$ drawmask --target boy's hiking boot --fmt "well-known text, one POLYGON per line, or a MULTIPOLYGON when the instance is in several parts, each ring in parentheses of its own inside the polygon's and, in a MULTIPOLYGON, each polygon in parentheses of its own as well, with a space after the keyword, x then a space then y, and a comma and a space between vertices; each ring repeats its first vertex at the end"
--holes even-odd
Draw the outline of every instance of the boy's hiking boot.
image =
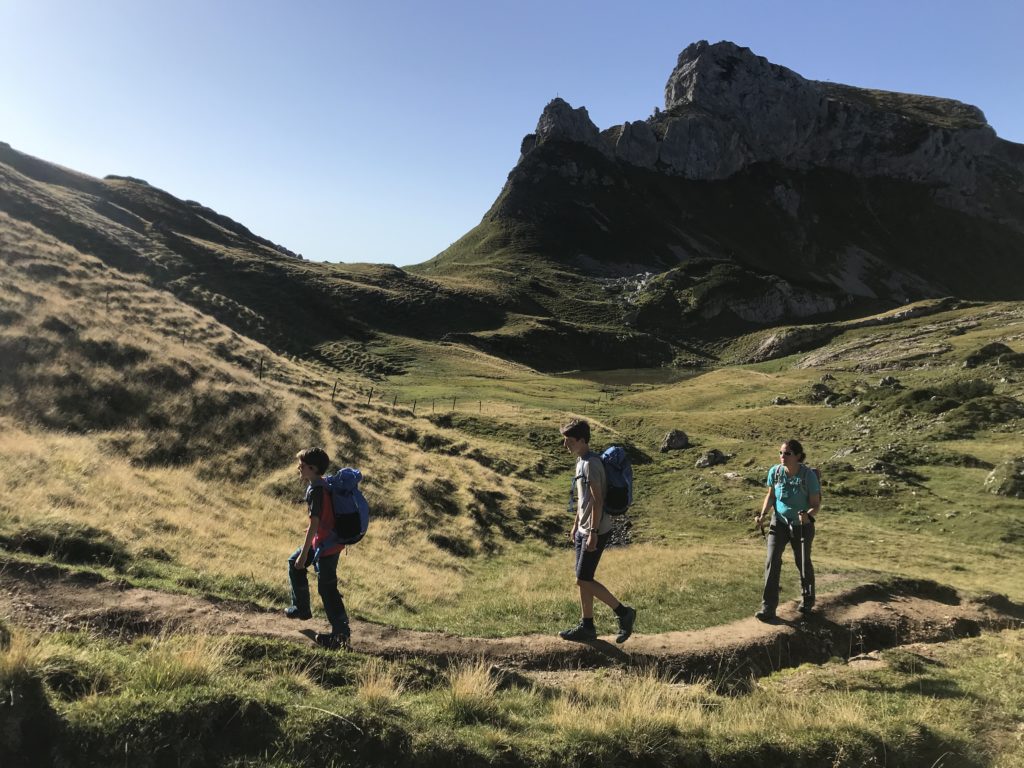
POLYGON ((316 633, 314 640, 317 645, 329 650, 339 650, 343 649, 348 650, 350 647, 350 638, 346 635, 330 633, 316 633))
POLYGON ((559 632, 559 636, 565 640, 577 642, 583 642, 596 640, 597 636, 596 629, 592 626, 586 626, 582 621, 574 627, 559 632))
POLYGON ((755 618, 763 622, 768 623, 775 621, 776 617, 775 611, 772 609, 763 607, 754 613, 755 618))
POLYGON ((812 599, 809 600, 805 599, 798 606, 798 611, 805 616, 811 614, 813 611, 814 604, 814 600, 812 599))
POLYGON ((627 607, 624 614, 618 619, 619 625, 619 631, 616 638, 616 643, 622 644, 631 636, 635 622, 637 613, 635 609, 631 607, 627 607))
POLYGON ((303 609, 295 605, 292 605, 283 611, 288 619, 305 620, 312 618, 311 610, 308 608, 303 609))

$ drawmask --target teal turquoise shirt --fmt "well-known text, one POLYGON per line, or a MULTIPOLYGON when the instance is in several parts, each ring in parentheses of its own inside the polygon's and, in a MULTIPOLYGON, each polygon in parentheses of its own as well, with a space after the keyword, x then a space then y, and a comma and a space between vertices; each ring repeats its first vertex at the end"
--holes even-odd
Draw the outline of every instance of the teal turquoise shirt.
POLYGON ((799 523, 798 513, 809 509, 811 496, 820 495, 821 489, 816 473, 810 468, 802 463, 795 476, 788 476, 782 464, 778 464, 769 469, 766 484, 774 489, 776 514, 785 519, 791 524, 799 523))

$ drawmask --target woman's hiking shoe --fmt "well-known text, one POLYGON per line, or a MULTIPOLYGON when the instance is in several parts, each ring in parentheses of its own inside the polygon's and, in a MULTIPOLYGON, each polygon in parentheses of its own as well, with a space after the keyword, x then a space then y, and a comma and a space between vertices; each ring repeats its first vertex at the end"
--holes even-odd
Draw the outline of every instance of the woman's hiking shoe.
POLYGON ((565 640, 577 642, 582 642, 596 640, 597 636, 596 629, 592 626, 585 626, 582 621, 574 627, 559 632, 559 636, 565 640))
POLYGON ((619 623, 619 631, 615 643, 622 644, 631 636, 635 622, 637 613, 635 609, 631 607, 627 607, 624 614, 618 619, 619 623))
POLYGON ((348 650, 350 647, 350 636, 331 633, 316 633, 314 640, 317 645, 329 650, 338 650, 343 649, 348 650))
POLYGON ((762 607, 753 615, 760 621, 768 623, 774 621, 776 617, 775 611, 767 608, 762 607))
POLYGON ((297 606, 293 605, 283 611, 288 619, 305 620, 312 618, 312 614, 310 608, 302 609, 297 606))

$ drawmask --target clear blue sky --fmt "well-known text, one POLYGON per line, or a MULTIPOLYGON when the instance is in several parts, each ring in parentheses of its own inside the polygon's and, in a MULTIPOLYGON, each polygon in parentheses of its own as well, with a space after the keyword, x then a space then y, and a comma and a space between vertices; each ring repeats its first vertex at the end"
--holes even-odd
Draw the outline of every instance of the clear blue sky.
POLYGON ((645 117, 663 103, 663 87, 681 49, 697 39, 730 40, 812 79, 955 98, 979 106, 1002 137, 1024 143, 1024 3, 1019 0, 886 0, 791 2, 656 2, 453 0, 393 2, 243 0, 0 0, 0 139, 22 151, 99 177, 110 173, 137 176, 179 197, 197 200, 313 260, 412 263, 428 260, 479 222, 516 162, 521 138, 533 130, 543 106, 556 95, 588 110, 599 128, 645 117))

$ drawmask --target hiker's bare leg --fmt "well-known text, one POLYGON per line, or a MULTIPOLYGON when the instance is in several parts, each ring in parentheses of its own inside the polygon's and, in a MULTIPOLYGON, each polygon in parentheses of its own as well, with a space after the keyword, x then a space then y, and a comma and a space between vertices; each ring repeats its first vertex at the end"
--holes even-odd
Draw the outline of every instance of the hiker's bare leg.
POLYGON ((593 595, 586 586, 588 582, 577 581, 580 592, 581 617, 585 619, 593 619, 593 595))
POLYGON ((595 597, 600 600, 614 610, 620 605, 620 601, 601 583, 596 581, 579 581, 578 579, 577 583, 580 589, 580 595, 582 614, 583 618, 593 618, 593 601, 595 597))

